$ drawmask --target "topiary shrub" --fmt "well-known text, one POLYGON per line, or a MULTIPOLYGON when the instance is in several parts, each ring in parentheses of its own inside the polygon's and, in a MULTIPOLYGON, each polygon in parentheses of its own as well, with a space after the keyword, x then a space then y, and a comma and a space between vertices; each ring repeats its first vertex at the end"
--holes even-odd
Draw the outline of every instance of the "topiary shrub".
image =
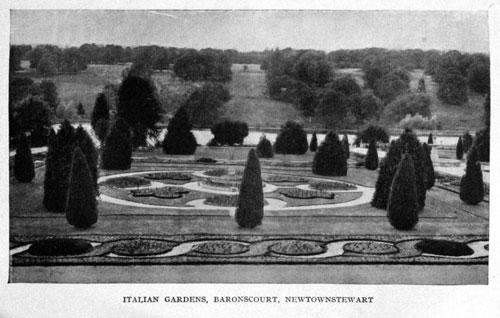
POLYGON ((449 256, 455 256, 455 257, 472 255, 475 252, 465 243, 442 240, 424 239, 415 245, 415 248, 423 253, 438 255, 449 256))
POLYGON ((330 132, 326 136, 324 142, 322 142, 317 151, 313 160, 313 166, 312 170, 314 174, 330 176, 343 176, 347 175, 347 159, 345 155, 345 151, 336 133, 330 132))
POLYGON ((460 182, 460 199, 464 202, 471 205, 475 205, 481 202, 484 198, 484 187, 482 175, 481 166, 478 160, 478 155, 477 148, 473 146, 469 154, 468 159, 466 165, 466 171, 460 182))
POLYGON ((460 160, 463 158, 463 154, 464 152, 462 139, 463 138, 459 137, 456 148, 456 157, 459 161, 460 160))
POLYGON ((99 93, 101 94, 98 94, 95 101, 95 105, 93 111, 91 115, 91 125, 94 130, 96 130, 96 126, 99 120, 104 120, 109 121, 110 118, 108 102, 106 97, 104 93, 99 93))
POLYGON ((256 152, 258 157, 261 158, 272 158, 274 157, 274 153, 273 148, 271 142, 267 139, 265 135, 263 135, 260 139, 260 140, 256 148, 256 152))
POLYGON ((80 148, 86 159, 93 181, 95 187, 97 190, 97 181, 98 175, 97 171, 98 161, 98 156, 97 151, 92 139, 81 125, 75 130, 75 142, 74 146, 80 148))
POLYGON ((432 188, 434 186, 435 182, 435 173, 432 160, 431 157, 431 153, 432 149, 425 143, 424 142, 423 146, 425 157, 424 163, 425 171, 425 179, 426 189, 428 190, 432 188))
POLYGON ((291 121, 287 121, 285 125, 281 127, 280 133, 278 135, 274 145, 274 149, 275 153, 280 154, 303 154, 307 152, 308 148, 307 134, 298 123, 291 121))
POLYGON ((378 168, 379 162, 377 150, 376 145, 376 140, 372 139, 369 145, 367 154, 365 158, 365 167, 369 170, 375 170, 378 168))
POLYGON ((132 160, 131 157, 132 153, 131 136, 130 130, 128 124, 120 117, 118 117, 111 129, 106 139, 102 153, 102 169, 110 169, 125 170, 130 168, 132 160))
POLYGON ((346 160, 347 159, 350 157, 350 153, 348 137, 347 134, 344 134, 342 141, 343 149, 344 147, 344 152, 346 156, 346 160))
POLYGON ((247 161, 243 175, 235 217, 236 221, 241 228, 253 228, 256 226, 261 224, 264 214, 264 199, 261 175, 260 164, 254 149, 250 149, 247 161))
POLYGON ((383 127, 371 124, 370 124, 358 134, 358 139, 362 141, 361 142, 365 143, 369 143, 372 139, 374 139, 379 142, 384 143, 388 143, 389 141, 389 136, 387 132, 383 127))
POLYGON ((428 140, 427 144, 433 144, 434 138, 433 139, 433 134, 431 133, 429 133, 428 140))
POLYGON ((167 133, 163 142, 163 149, 166 154, 190 155, 195 153, 197 147, 197 143, 196 139, 191 131, 192 127, 187 113, 183 107, 181 107, 170 121, 167 128, 167 133))
POLYGON ((110 124, 109 120, 105 119, 99 119, 93 128, 96 135, 103 144, 109 131, 109 124, 110 124))
POLYGON ((470 136, 469 131, 466 131, 462 136, 463 151, 466 153, 468 153, 472 145, 473 139, 471 135, 470 136))
POLYGON ((95 188, 93 178, 88 166, 85 156, 79 147, 76 147, 74 152, 72 164, 65 212, 68 223, 78 228, 88 228, 97 222, 98 213, 95 188))
POLYGON ((225 121, 218 123, 210 129, 214 137, 215 142, 219 145, 226 145, 233 146, 234 144, 243 145, 244 138, 248 136, 248 127, 247 123, 240 121, 233 121, 225 120, 225 121))
POLYGON ((34 164, 31 151, 25 133, 21 133, 19 139, 14 160, 14 177, 20 182, 27 183, 32 181, 35 176, 34 164))
POLYGON ((479 161, 489 162, 490 160, 490 131, 489 127, 487 127, 477 132, 473 143, 477 149, 479 161))
POLYGON ((391 225, 398 230, 412 230, 418 222, 418 208, 416 182, 415 169, 410 154, 405 154, 402 159, 399 165, 395 176, 392 183, 388 204, 388 218, 391 225))
POLYGON ((313 134, 310 142, 309 149, 311 152, 315 152, 317 150, 318 146, 318 144, 316 132, 313 133, 313 134))
POLYGON ((58 256, 79 255, 87 253, 93 250, 92 245, 88 242, 84 240, 80 239, 62 238, 54 238, 40 241, 33 243, 28 250, 29 254, 37 256, 58 256))

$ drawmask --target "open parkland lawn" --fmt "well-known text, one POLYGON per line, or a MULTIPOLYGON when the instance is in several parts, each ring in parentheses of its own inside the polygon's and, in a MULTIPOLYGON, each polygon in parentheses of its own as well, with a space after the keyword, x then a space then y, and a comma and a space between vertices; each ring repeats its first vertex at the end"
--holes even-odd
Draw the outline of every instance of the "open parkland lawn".
MULTIPOLYGON (((369 203, 378 173, 355 165, 358 159, 351 155, 347 177, 322 177, 311 174, 312 153, 301 156, 278 156, 261 162, 265 196, 269 204, 265 209, 263 224, 254 229, 239 229, 234 219, 234 208, 197 203, 192 205, 181 199, 178 204, 162 204, 160 199, 147 197, 132 201, 129 189, 113 189, 100 182, 99 220, 91 229, 80 230, 68 225, 64 214, 48 212, 42 205, 45 166, 37 168, 35 181, 26 185, 10 179, 10 212, 11 282, 187 282, 342 283, 443 284, 487 284, 488 270, 489 203, 485 201, 474 207, 461 202, 457 194, 447 190, 438 183, 427 194, 426 206, 415 229, 411 231, 397 231, 388 223, 385 211, 372 208, 369 203), (351 184, 362 194, 338 201, 297 199, 291 200, 279 193, 282 188, 306 187, 317 180, 328 183, 334 181, 351 184), (26 251, 30 244, 41 239, 62 237, 80 238, 90 242, 95 248, 89 253, 72 256, 33 256, 26 251), (458 257, 422 253, 414 245, 426 237, 465 243, 475 251, 473 255, 458 257)), ((249 147, 219 148, 199 147, 193 156, 168 156, 159 152, 134 152, 132 168, 126 171, 99 171, 101 181, 119 174, 130 174, 142 179, 147 172, 178 172, 191 178, 184 181, 161 180, 160 184, 188 188, 201 201, 217 191, 199 186, 209 179, 204 173, 216 169, 231 171, 243 169, 249 147), (207 157, 217 159, 216 163, 204 163, 196 160, 207 157)), ((338 192, 337 199, 347 194, 338 192)))

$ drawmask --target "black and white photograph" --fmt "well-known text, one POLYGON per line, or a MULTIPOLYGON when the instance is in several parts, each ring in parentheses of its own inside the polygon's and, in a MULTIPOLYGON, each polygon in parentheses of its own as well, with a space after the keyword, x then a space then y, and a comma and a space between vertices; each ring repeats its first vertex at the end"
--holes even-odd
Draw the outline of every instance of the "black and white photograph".
MULTIPOLYGON (((416 295, 407 317, 439 316, 466 317, 479 312, 464 299, 484 304, 493 285, 490 260, 490 232, 498 237, 497 228, 490 225, 490 187, 494 182, 494 149, 490 156, 491 105, 499 104, 495 67, 492 19, 499 12, 484 1, 484 6, 411 10, 405 9, 260 8, 178 7, 102 8, 12 7, 2 10, 5 52, 1 61, 5 71, 3 102, 4 203, 2 208, 6 281, 2 293, 41 288, 37 305, 53 290, 67 298, 93 297, 78 305, 81 317, 113 316, 123 309, 131 317, 197 316, 207 307, 211 318, 220 308, 238 314, 238 305, 266 317, 259 307, 270 306, 275 316, 288 311, 312 316, 369 317, 375 307, 387 317, 401 317, 403 310, 393 311, 384 290, 409 296, 416 295), (428 309, 426 287, 439 291, 443 303, 428 309), (107 299, 85 316, 83 303, 98 303, 101 292, 107 299), (124 291, 93 292, 95 287, 106 288, 126 287, 124 291), (455 302, 465 310, 447 316, 455 302), (191 306, 191 313, 183 312, 182 305, 191 306)), ((62 317, 63 308, 53 311, 47 301, 40 310, 0 307, 1 317, 62 317)), ((483 317, 496 317, 500 308, 489 303, 483 317)))

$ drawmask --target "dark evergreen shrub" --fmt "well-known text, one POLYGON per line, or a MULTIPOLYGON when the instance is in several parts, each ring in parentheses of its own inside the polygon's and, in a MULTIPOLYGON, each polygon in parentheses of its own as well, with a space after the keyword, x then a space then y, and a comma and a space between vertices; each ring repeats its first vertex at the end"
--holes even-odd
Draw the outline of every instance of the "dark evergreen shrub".
POLYGON ((196 150, 197 146, 197 142, 192 132, 191 133, 192 126, 190 122, 189 117, 187 113, 183 107, 181 107, 170 121, 167 128, 167 133, 163 142, 163 149, 166 154, 176 154, 189 155, 193 154, 196 150))
POLYGON ((415 245, 416 249, 423 253, 430 254, 448 256, 456 256, 454 257, 472 255, 474 252, 466 243, 441 240, 428 239, 424 239, 415 245))
POLYGON ((233 146, 234 144, 243 145, 244 138, 248 136, 248 127, 247 123, 240 121, 233 121, 225 120, 225 121, 218 123, 211 128, 211 131, 214 136, 215 142, 219 145, 226 145, 233 146))
POLYGON ((456 157, 459 161, 460 160, 463 158, 463 154, 464 152, 462 139, 463 138, 459 137, 456 148, 456 157))
POLYGON ((477 148, 479 161, 489 162, 490 160, 490 129, 487 127, 477 132, 473 143, 476 148, 477 148))
POLYGON ((257 146, 256 151, 258 157, 261 158, 273 158, 274 154, 273 148, 271 142, 267 139, 265 135, 263 135, 260 140, 257 146))
POLYGON ((44 198, 43 202, 45 207, 50 211, 62 213, 65 211, 65 207, 71 167, 72 154, 74 149, 75 132, 70 122, 66 120, 61 125, 57 134, 51 132, 49 136, 50 145, 48 147, 48 151, 46 161, 46 169, 44 185, 44 198))
POLYGON ((435 182, 435 173, 432 160, 431 158, 431 154, 432 148, 430 147, 425 143, 424 142, 423 147, 423 148, 425 156, 425 179, 426 189, 428 190, 432 188, 434 186, 435 182))
POLYGON ((313 173, 320 175, 333 176, 343 176, 347 175, 347 160, 344 148, 336 133, 330 132, 326 136, 324 142, 322 142, 317 151, 313 160, 313 173))
POLYGON ((344 150, 346 158, 347 160, 350 156, 350 153, 348 137, 347 134, 344 134, 342 141, 342 143, 344 150))
POLYGON ((91 137, 89 135, 81 125, 75 130, 75 147, 79 147, 85 157, 87 161, 88 167, 92 177, 94 186, 97 190, 97 180, 98 176, 97 172, 98 162, 98 156, 97 151, 91 137))
POLYGON ((106 98, 105 94, 101 93, 99 94, 98 94, 95 101, 95 105, 93 111, 91 115, 91 125, 95 132, 96 130, 96 124, 97 124, 99 120, 105 120, 109 121, 110 118, 108 102, 106 98))
POLYGON ((471 135, 470 135, 468 131, 467 131, 463 134, 462 139, 463 149, 464 153, 470 152, 469 151, 472 145, 473 139, 471 135))
POLYGON ((383 127, 375 125, 370 124, 364 129, 360 132, 358 138, 364 143, 368 143, 373 139, 374 139, 379 142, 384 143, 388 143, 389 141, 389 136, 387 132, 383 127))
POLYGON ((462 178, 460 184, 460 199, 464 202, 468 204, 475 205, 481 202, 484 198, 484 187, 482 175, 481 166, 478 161, 478 157, 477 148, 473 146, 470 152, 466 165, 466 170, 465 174, 462 178))
POLYGON ((377 150, 376 145, 376 140, 372 139, 369 145, 367 154, 365 158, 365 167, 369 170, 375 170, 378 168, 379 162, 377 150))
POLYGON ((392 170, 392 165, 387 163, 388 159, 388 154, 380 162, 379 174, 376 182, 374 195, 371 201, 371 205, 376 208, 382 209, 386 209, 391 185, 394 174, 392 170))
POLYGON ((255 150, 251 149, 249 152, 247 162, 244 170, 235 217, 236 221, 241 228, 253 228, 256 226, 261 224, 264 214, 264 198, 262 184, 260 165, 255 150))
POLYGON ((218 145, 214 138, 210 139, 206 146, 210 147, 214 147, 218 146, 218 145))
POLYGON ((54 238, 35 242, 31 245, 28 251, 29 254, 39 256, 59 256, 78 255, 87 253, 93 250, 92 245, 87 241, 81 239, 61 238, 54 238))
POLYGON ((316 132, 314 132, 312 136, 311 141, 309 146, 309 150, 312 152, 315 152, 317 150, 318 146, 318 144, 316 132))
POLYGON ((400 162, 392 183, 388 204, 388 218, 391 225, 398 230, 412 230, 418 222, 418 213, 417 192, 415 170, 411 156, 409 154, 405 154, 400 162))
POLYGON ((74 152, 67 196, 66 207, 66 218, 69 224, 79 228, 88 228, 97 222, 98 213, 97 208, 96 194, 94 181, 85 156, 79 147, 76 147, 74 152))
POLYGON ((107 136, 109 130, 109 126, 110 122, 108 119, 99 119, 96 123, 93 129, 96 135, 101 142, 103 144, 107 136))
POLYGON ((276 141, 274 145, 274 149, 275 153, 280 154, 303 154, 307 152, 308 148, 307 134, 298 123, 291 121, 287 121, 285 125, 281 127, 281 130, 277 137, 276 141))
POLYGON ((120 117, 118 117, 111 129, 105 141, 102 153, 102 169, 110 169, 125 170, 130 168, 132 160, 131 157, 132 153, 131 136, 130 129, 127 123, 120 117))
POLYGON ((31 151, 25 134, 21 132, 14 159, 14 177, 20 182, 27 183, 32 181, 35 176, 34 164, 31 151))
POLYGON ((428 140, 427 144, 433 144, 434 138, 433 139, 433 134, 431 133, 429 133, 428 140))
POLYGON ((86 115, 85 114, 85 110, 81 102, 80 102, 77 107, 77 115, 82 116, 86 115))

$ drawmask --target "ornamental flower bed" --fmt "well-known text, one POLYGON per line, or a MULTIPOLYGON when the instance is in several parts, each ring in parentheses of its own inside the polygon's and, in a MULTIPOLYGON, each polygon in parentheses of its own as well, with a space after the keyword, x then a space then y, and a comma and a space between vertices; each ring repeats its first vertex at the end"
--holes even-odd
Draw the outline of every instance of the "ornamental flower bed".
POLYGON ((181 198, 185 194, 190 193, 185 188, 179 187, 163 187, 159 188, 155 188, 137 189, 130 191, 133 197, 144 197, 153 196, 162 199, 174 199, 181 198))
POLYGON ((107 180, 102 183, 102 185, 115 188, 129 188, 146 186, 150 186, 151 182, 142 178, 138 177, 128 176, 130 177, 124 177, 114 178, 107 180))
POLYGON ((313 199, 318 198, 329 199, 333 199, 335 198, 335 194, 330 192, 322 191, 316 191, 306 190, 295 188, 281 188, 278 192, 283 195, 287 197, 299 199, 313 199))
POLYGON ((206 242, 195 246, 194 251, 199 253, 206 254, 230 255, 236 254, 240 254, 248 251, 249 250, 248 246, 242 243, 237 242, 223 241, 214 241, 212 242, 206 242))
POLYGON ((178 172, 165 172, 161 173, 153 173, 145 175, 144 178, 148 179, 157 180, 162 180, 167 179, 181 181, 188 181, 192 179, 188 174, 186 174, 178 172))
POLYGON ((292 176, 274 175, 270 175, 265 178, 266 181, 269 182, 281 183, 282 182, 291 182, 304 183, 309 181, 305 178, 292 176))
POLYGON ((174 244, 170 242, 158 240, 144 239, 133 239, 119 242, 119 243, 111 248, 111 252, 115 254, 127 256, 139 256, 156 255, 166 253, 172 250, 174 244))
POLYGON ((310 182, 310 187, 320 191, 331 190, 356 190, 358 186, 351 184, 349 184, 341 182, 321 182, 313 181, 315 182, 310 182))
MULTIPOLYGON (((218 177, 229 176, 229 170, 225 168, 217 168, 219 169, 215 169, 209 170, 204 172, 205 175, 213 177, 218 177)), ((235 169, 235 175, 238 176, 242 176, 243 174, 243 170, 241 169, 235 169)))
POLYGON ((326 251, 325 245, 317 242, 298 240, 288 240, 279 242, 269 246, 269 250, 277 254, 292 256, 301 256, 321 254, 326 251))
MULTIPOLYGON (((238 202, 238 195, 213 195, 215 196, 211 196, 206 199, 205 199, 204 203, 208 205, 218 206, 225 207, 236 207, 238 202)), ((264 206, 268 204, 268 203, 265 199, 264 202, 264 206)))

